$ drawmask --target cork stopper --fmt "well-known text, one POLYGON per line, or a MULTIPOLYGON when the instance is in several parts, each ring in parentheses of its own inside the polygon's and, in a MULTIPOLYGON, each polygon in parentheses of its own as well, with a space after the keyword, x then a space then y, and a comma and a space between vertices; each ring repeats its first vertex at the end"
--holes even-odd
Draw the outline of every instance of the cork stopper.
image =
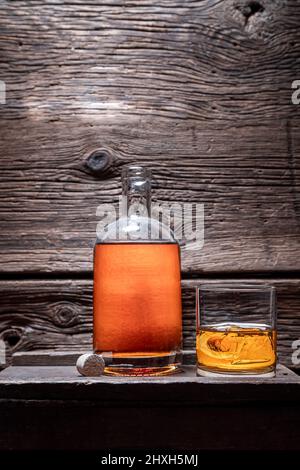
POLYGON ((90 353, 85 353, 78 358, 76 365, 77 369, 80 374, 84 376, 96 377, 102 375, 104 370, 105 364, 103 357, 101 355, 90 353))

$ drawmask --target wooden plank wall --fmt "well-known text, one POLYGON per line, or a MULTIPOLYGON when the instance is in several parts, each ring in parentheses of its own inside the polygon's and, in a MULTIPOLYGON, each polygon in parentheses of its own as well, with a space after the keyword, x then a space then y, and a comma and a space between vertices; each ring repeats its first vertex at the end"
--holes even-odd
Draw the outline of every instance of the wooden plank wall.
POLYGON ((0 79, 6 82, 6 104, 0 104, 0 331, 10 351, 51 348, 62 349, 86 348, 91 343, 92 250, 97 222, 96 207, 103 202, 117 203, 120 192, 120 171, 124 164, 135 162, 150 165, 155 176, 154 195, 156 201, 200 202, 205 204, 205 245, 201 251, 182 251, 185 348, 194 346, 194 284, 204 280, 257 280, 278 286, 279 350, 281 361, 291 366, 292 342, 300 336, 300 106, 292 103, 292 82, 300 78, 300 2, 289 0, 206 0, 70 1, 2 1, 0 11, 0 79))

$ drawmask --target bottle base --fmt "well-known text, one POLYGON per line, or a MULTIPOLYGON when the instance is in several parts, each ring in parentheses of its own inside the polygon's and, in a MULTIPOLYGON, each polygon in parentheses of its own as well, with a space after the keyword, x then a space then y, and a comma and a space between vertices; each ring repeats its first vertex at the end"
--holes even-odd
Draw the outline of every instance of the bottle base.
POLYGON ((171 351, 173 352, 143 353, 113 353, 101 352, 102 356, 105 362, 104 375, 115 376, 162 376, 175 374, 181 371, 181 353, 177 351, 171 351))
POLYGON ((104 371, 104 375, 111 376, 119 376, 136 377, 140 376, 147 377, 173 375, 171 374, 179 373, 181 370, 179 365, 174 364, 169 366, 161 367, 155 367, 133 368, 127 368, 114 366, 112 367, 105 367, 104 371))

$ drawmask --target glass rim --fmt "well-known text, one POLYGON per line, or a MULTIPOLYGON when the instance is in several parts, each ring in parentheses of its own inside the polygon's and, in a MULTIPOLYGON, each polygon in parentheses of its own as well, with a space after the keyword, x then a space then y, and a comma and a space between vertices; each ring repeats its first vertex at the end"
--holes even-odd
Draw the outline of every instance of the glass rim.
POLYGON ((244 283, 225 283, 227 282, 219 283, 214 284, 208 284, 206 283, 197 285, 196 288, 197 293, 206 292, 210 292, 208 291, 215 292, 242 292, 240 293, 247 292, 265 292, 274 293, 276 290, 275 286, 266 284, 244 283))
POLYGON ((144 178, 151 178, 152 174, 152 171, 150 167, 134 164, 127 164, 123 166, 121 170, 122 174, 123 177, 144 178))

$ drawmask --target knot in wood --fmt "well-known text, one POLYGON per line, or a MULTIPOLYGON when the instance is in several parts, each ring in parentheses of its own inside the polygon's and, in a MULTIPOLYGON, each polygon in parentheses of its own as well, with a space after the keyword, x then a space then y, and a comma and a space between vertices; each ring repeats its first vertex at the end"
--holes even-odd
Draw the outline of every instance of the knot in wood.
POLYGON ((242 14, 245 18, 245 24, 247 24, 250 18, 251 17, 258 13, 262 13, 265 9, 263 5, 257 1, 252 0, 254 1, 248 1, 237 6, 237 8, 242 14))
POLYGON ((75 308, 73 304, 70 304, 66 302, 62 302, 53 306, 53 322, 59 326, 65 327, 69 327, 72 326, 77 323, 78 317, 78 313, 75 308))
POLYGON ((2 334, 2 339, 3 339, 6 344, 7 342, 8 347, 12 348, 12 349, 16 347, 20 341, 22 336, 22 331, 18 330, 20 329, 13 328, 9 328, 11 329, 5 330, 2 334))
POLYGON ((104 149, 100 149, 91 153, 88 157, 85 162, 85 167, 92 173, 96 175, 104 173, 109 169, 112 164, 113 159, 111 154, 108 150, 104 149))

